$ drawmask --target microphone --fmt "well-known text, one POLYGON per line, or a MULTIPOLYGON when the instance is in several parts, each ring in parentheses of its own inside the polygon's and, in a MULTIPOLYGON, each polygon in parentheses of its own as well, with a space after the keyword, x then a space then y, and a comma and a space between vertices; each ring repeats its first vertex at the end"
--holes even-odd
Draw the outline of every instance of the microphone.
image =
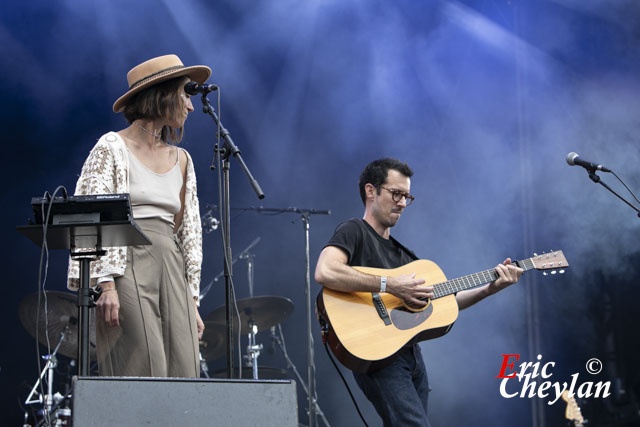
POLYGON ((185 92, 190 95, 205 94, 205 95, 209 93, 218 89, 218 86, 214 84, 199 84, 195 82, 191 81, 191 82, 187 83, 184 87, 185 92))
POLYGON ((585 160, 579 158, 578 154, 574 152, 570 152, 566 158, 566 162, 571 166, 577 165, 581 166, 590 171, 594 172, 597 170, 604 172, 611 172, 611 170, 607 168, 600 164, 595 164, 585 160))

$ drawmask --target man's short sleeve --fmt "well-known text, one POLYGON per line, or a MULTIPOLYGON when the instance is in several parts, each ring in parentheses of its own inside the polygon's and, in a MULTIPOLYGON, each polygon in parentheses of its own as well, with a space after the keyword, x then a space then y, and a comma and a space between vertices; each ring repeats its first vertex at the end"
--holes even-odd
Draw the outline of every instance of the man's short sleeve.
POLYGON ((345 251, 348 257, 348 263, 350 264, 354 254, 358 252, 362 243, 362 229, 357 222, 359 219, 351 219, 339 224, 331 238, 325 246, 335 246, 345 251))

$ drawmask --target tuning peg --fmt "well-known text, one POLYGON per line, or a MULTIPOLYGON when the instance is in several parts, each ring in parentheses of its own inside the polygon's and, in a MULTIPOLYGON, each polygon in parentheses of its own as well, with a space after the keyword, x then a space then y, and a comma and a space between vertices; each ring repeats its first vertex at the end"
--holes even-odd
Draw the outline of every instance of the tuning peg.
POLYGON ((548 272, 544 271, 543 274, 544 276, 548 275, 548 272))
POLYGON ((534 257, 536 257, 538 256, 538 254, 534 252, 533 256, 534 254, 534 257))
POLYGON ((558 272, 556 270, 552 270, 551 273, 553 275, 554 275, 558 272))
POLYGON ((564 271, 566 270, 563 269, 559 270, 560 275, 561 274, 564 274, 566 272, 564 271))

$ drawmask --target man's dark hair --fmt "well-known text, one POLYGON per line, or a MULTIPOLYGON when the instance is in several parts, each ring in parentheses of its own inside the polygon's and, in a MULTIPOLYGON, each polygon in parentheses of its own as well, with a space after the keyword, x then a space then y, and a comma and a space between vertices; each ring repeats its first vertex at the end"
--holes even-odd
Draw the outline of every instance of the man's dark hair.
POLYGON ((386 182, 387 174, 390 169, 395 170, 407 177, 411 177, 413 173, 412 169, 405 163, 393 158, 383 158, 371 162, 365 167, 360 176, 359 181, 359 188, 362 201, 366 206, 366 200, 365 185, 369 183, 376 187, 378 195, 381 190, 380 186, 386 182))

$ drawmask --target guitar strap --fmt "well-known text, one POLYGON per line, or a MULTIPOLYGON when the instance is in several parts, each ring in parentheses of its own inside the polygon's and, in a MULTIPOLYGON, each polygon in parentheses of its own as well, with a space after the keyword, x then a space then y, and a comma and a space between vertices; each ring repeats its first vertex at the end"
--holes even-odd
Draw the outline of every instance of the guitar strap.
POLYGON ((417 260, 419 259, 414 252, 409 249, 402 244, 392 236, 390 236, 390 238, 394 243, 396 245, 402 250, 410 256, 413 260, 417 260))

